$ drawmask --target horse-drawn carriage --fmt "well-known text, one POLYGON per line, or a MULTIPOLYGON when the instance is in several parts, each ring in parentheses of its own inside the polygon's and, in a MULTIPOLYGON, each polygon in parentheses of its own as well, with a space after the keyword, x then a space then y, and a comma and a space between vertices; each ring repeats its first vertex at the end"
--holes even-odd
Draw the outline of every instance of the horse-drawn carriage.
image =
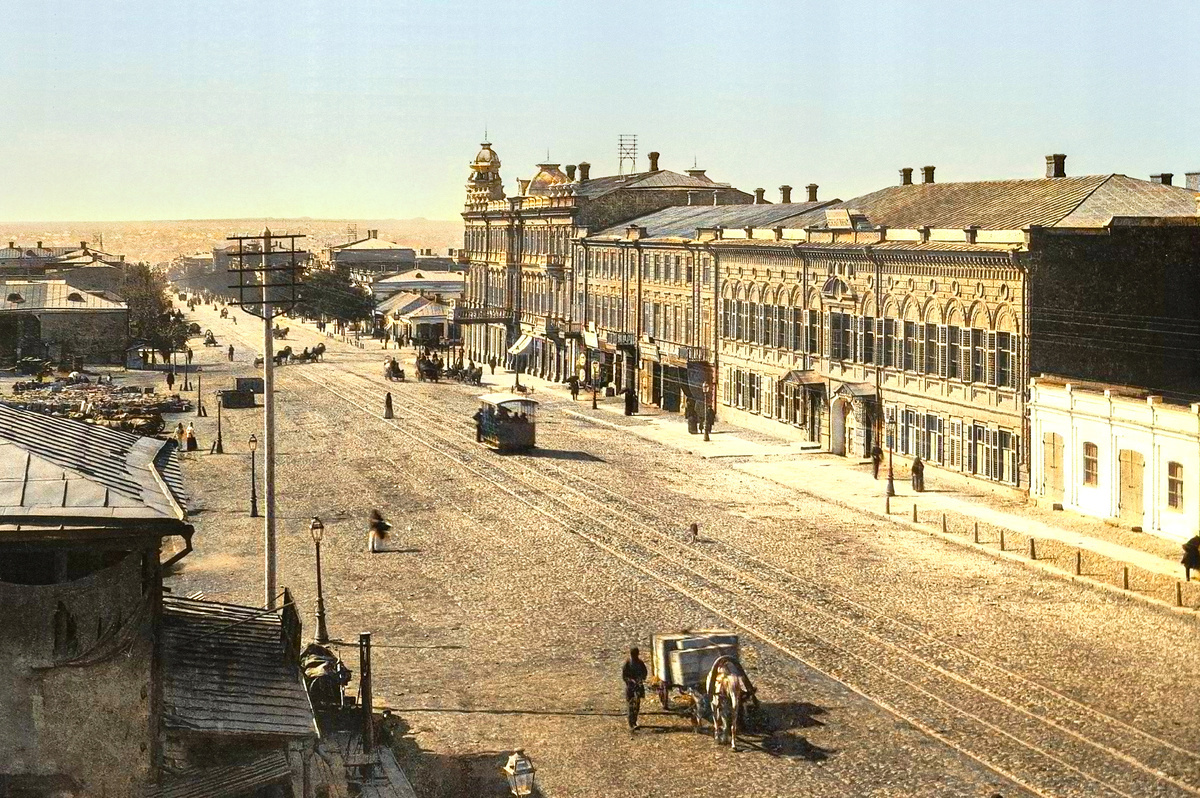
POLYGON ((280 327, 276 325, 272 330, 272 336, 277 339, 286 339, 290 331, 290 327, 280 327))
POLYGON ((205 331, 203 343, 207 347, 214 347, 219 345, 214 333, 211 329, 205 331))
POLYGON ((720 742, 727 734, 731 746, 736 748, 736 734, 745 722, 746 708, 757 714, 759 704, 755 690, 740 660, 740 648, 738 634, 722 629, 706 629, 652 636, 651 688, 655 688, 663 708, 671 709, 671 691, 678 691, 682 703, 690 712, 694 726, 698 729, 702 719, 711 713, 715 738, 720 742))
POLYGON ((512 394, 487 394, 479 397, 480 405, 476 418, 480 440, 501 452, 530 450, 536 447, 536 410, 538 402, 532 399, 512 394))
POLYGON ((193 322, 188 325, 187 331, 189 336, 196 336, 201 334, 201 328, 199 324, 195 322, 193 322))

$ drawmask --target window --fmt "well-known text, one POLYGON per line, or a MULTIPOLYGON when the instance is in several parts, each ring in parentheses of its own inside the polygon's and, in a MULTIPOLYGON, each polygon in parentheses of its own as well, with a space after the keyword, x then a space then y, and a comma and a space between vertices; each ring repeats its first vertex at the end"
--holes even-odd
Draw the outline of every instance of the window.
POLYGON ((873 317, 865 317, 864 322, 864 335, 863 340, 861 361, 867 364, 871 364, 875 363, 875 320, 873 317))
POLYGON ((1167 503, 1170 510, 1183 511, 1183 468, 1181 463, 1172 461, 1168 463, 1167 472, 1167 503))
POLYGON ((947 359, 948 377, 952 379, 958 379, 960 375, 959 362, 960 328, 956 326, 949 326, 947 329, 948 353, 947 359))
POLYGON ((1015 344, 1016 336, 1006 332, 999 332, 997 336, 997 353, 996 376, 997 385, 1001 387, 1015 387, 1015 344))
POLYGON ((818 336, 820 311, 816 310, 806 311, 808 315, 807 350, 810 355, 817 355, 819 352, 819 340, 818 336))
POLYGON ((1094 486, 1098 485, 1098 474, 1099 468, 1098 445, 1086 441, 1083 445, 1083 484, 1089 486, 1094 486))
POLYGON ((884 365, 888 367, 896 367, 895 350, 895 319, 885 318, 883 328, 883 336, 882 343, 884 358, 884 365))
POLYGON ((830 315, 831 359, 836 360, 850 359, 852 354, 852 346, 850 342, 850 329, 851 317, 838 311, 832 311, 830 315))
POLYGON ((803 311, 798 308, 791 308, 792 334, 791 349, 798 352, 803 350, 803 338, 804 334, 803 311))
POLYGON ((937 324, 927 323, 924 326, 924 373, 931 375, 938 375, 938 359, 937 324))
POLYGON ((722 303, 722 336, 726 338, 733 337, 731 332, 733 313, 733 301, 729 299, 724 299, 722 303))
POLYGON ((907 371, 914 371, 916 365, 915 358, 917 346, 917 324, 906 320, 903 324, 904 335, 903 348, 903 368, 907 371))
POLYGON ((978 329, 970 329, 971 347, 971 365, 970 382, 985 383, 986 339, 985 331, 978 329))

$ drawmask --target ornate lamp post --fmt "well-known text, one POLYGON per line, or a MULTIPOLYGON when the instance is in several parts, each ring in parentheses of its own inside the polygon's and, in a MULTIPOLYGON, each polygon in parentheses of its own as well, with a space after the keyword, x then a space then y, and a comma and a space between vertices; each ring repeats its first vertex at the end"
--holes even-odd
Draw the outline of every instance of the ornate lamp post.
POLYGON ((310 526, 310 532, 315 545, 316 573, 317 596, 316 603, 316 628, 314 642, 323 644, 328 643, 329 639, 326 623, 325 608, 323 597, 322 572, 321 565, 321 545, 324 527, 320 517, 313 517, 310 526))
POLYGON ((524 754, 523 750, 519 749, 510 756, 503 770, 508 780, 510 789, 513 796, 528 796, 532 794, 534 787, 536 769, 530 759, 524 754))
POLYGON ((250 517, 259 517, 257 500, 256 477, 256 464, 255 453, 258 443, 257 437, 251 433, 248 443, 250 452, 251 472, 251 508, 250 517))
POLYGON ((222 414, 222 404, 223 404, 221 395, 218 392, 217 396, 218 422, 218 431, 215 452, 218 454, 224 454, 223 445, 222 414))

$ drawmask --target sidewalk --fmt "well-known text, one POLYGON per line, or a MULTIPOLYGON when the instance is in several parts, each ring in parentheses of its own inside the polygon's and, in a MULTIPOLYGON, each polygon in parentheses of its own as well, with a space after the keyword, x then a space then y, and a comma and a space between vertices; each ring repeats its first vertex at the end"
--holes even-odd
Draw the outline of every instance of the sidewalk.
MULTIPOLYGON (((1185 583, 1178 542, 1128 530, 1077 514, 1035 507, 1021 498, 991 491, 987 485, 976 485, 968 478, 927 468, 925 492, 915 494, 908 480, 907 459, 896 463, 895 497, 886 502, 886 461, 877 480, 872 477, 870 463, 820 452, 815 445, 786 441, 726 424, 716 426, 707 444, 701 435, 689 434, 684 417, 646 406, 635 416, 625 417, 622 397, 601 397, 596 411, 591 409, 591 394, 581 392, 578 402, 571 402, 566 386, 523 374, 520 382, 539 393, 566 400, 572 407, 560 409, 564 414, 618 429, 703 458, 740 458, 731 467, 863 514, 895 522, 985 553, 1093 586, 1182 611, 1200 609, 1200 580, 1185 583)), ((489 379, 497 388, 512 386, 512 373, 501 368, 489 379)))

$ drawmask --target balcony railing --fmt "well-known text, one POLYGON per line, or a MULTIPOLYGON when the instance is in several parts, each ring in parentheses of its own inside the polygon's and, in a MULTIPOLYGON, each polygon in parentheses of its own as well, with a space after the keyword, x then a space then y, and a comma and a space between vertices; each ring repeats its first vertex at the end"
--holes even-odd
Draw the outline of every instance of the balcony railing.
POLYGON ((511 323, 514 319, 514 312, 508 309, 493 307, 474 307, 454 306, 452 316, 453 322, 457 324, 482 324, 491 323, 504 324, 511 323))

